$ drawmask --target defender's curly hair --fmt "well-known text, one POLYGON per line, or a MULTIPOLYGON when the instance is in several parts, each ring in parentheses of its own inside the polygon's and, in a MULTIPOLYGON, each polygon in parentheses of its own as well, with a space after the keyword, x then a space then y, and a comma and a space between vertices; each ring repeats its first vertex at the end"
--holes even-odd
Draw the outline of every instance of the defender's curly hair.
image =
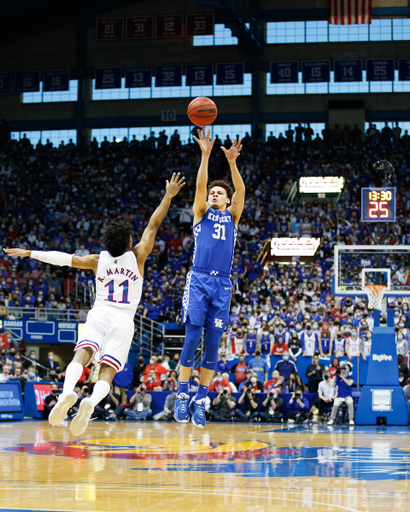
POLYGON ((106 249, 112 257, 118 257, 125 253, 129 249, 130 237, 132 234, 132 228, 131 224, 128 220, 124 221, 120 221, 112 220, 107 226, 102 237, 102 241, 106 249))
POLYGON ((212 182, 211 182, 208 187, 208 196, 212 188, 218 186, 224 188, 231 203, 234 191, 233 191, 232 187, 222 180, 216 180, 212 182))

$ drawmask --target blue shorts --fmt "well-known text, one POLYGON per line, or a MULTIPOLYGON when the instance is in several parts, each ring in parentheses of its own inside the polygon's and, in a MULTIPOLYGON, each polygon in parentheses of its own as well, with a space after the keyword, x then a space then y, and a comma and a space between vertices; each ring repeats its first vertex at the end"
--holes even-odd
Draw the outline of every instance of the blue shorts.
POLYGON ((192 270, 187 275, 186 284, 182 304, 182 320, 184 324, 189 316, 192 325, 201 326, 223 332, 228 321, 230 305, 232 284, 229 277, 217 276, 213 276, 203 272, 199 272, 192 270))

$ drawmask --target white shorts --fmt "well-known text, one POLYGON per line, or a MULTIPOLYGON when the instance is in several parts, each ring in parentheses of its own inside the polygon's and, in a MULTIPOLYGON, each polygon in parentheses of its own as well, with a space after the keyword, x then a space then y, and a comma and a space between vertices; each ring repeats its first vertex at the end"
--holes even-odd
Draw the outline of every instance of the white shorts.
POLYGON ((112 367, 118 371, 122 370, 127 360, 134 333, 134 324, 133 319, 130 314, 109 306, 98 306, 89 311, 86 322, 82 329, 79 339, 74 350, 78 350, 81 348, 92 348, 94 357, 98 360, 98 352, 99 354, 99 364, 104 363, 112 367))

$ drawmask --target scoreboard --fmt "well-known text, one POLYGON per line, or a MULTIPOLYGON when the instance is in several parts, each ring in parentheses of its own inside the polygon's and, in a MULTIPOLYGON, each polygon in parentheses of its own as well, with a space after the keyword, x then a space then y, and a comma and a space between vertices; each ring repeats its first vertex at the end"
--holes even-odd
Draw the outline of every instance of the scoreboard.
POLYGON ((396 218, 396 188, 392 187, 375 188, 362 188, 362 199, 361 212, 362 222, 395 222, 396 218))

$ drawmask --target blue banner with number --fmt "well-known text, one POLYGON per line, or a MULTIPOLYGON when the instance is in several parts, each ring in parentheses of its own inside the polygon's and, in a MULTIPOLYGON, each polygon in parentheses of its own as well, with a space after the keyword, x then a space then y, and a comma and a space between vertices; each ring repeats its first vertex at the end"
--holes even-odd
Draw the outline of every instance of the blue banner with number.
POLYGON ((324 60, 322 61, 306 61, 302 62, 302 79, 303 83, 304 83, 330 82, 330 60, 324 60))
POLYGON ((58 70, 56 71, 44 71, 43 76, 43 92, 58 91, 69 91, 70 70, 58 70))
POLYGON ((152 79, 152 70, 151 66, 140 66, 138 67, 127 67, 125 70, 125 79, 126 83, 125 88, 151 87, 152 79))
POLYGON ((156 66, 156 79, 155 83, 156 87, 165 87, 169 86, 171 87, 178 86, 182 85, 182 65, 177 65, 175 66, 156 66))
POLYGON ((270 70, 271 76, 270 83, 298 83, 298 77, 299 63, 296 61, 290 61, 286 62, 270 62, 270 70))
POLYGON ((410 80, 410 59, 398 59, 399 77, 399 81, 406 81, 410 80))
MULTIPOLYGON (((76 343, 83 324, 76 322, 65 322, 49 320, 50 321, 38 321, 28 318, 19 320, 1 320, 0 325, 5 331, 9 330, 15 337, 22 338, 27 342, 44 343, 76 343)), ((52 313, 49 314, 51 319, 52 313)))
POLYGON ((28 72, 15 72, 15 82, 14 91, 15 93, 34 92, 38 92, 40 89, 40 71, 32 71, 28 72))
POLYGON ((217 79, 216 81, 217 85, 242 85, 244 80, 244 63, 230 63, 226 64, 217 64, 217 79))
POLYGON ((95 89, 106 89, 121 88, 122 67, 115 67, 113 68, 97 68, 95 71, 95 89))
POLYGON ((12 73, 10 72, 1 72, 0 75, 0 94, 10 94, 12 90, 12 73))
POLYGON ((363 64, 362 60, 334 60, 334 82, 357 82, 362 81, 362 74, 363 64))
POLYGON ((186 86, 202 86, 213 85, 213 64, 206 64, 204 65, 187 65, 186 70, 186 86))
POLYGON ((394 77, 395 59, 367 59, 367 81, 394 81, 394 77))

